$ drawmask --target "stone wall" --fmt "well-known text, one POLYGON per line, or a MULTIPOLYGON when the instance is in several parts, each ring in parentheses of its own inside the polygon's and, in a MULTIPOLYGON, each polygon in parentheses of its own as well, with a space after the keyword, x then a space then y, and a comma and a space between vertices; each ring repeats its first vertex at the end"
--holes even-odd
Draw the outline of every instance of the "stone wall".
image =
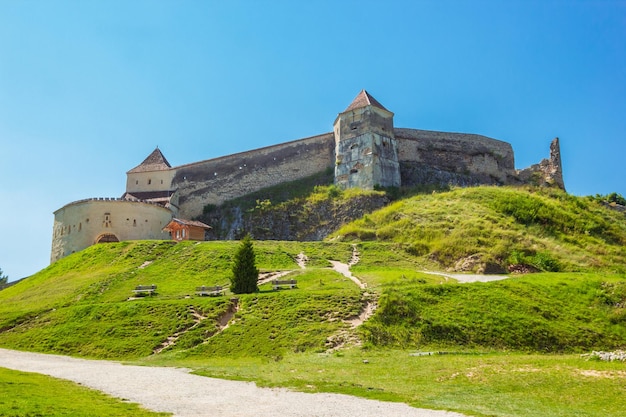
POLYGON ((514 156, 511 144, 479 135, 429 131, 412 129, 396 128, 394 132, 398 146, 398 158, 401 166, 402 186, 408 186, 431 183, 437 183, 465 185, 486 184, 507 184, 514 181, 516 174, 514 166, 514 156))
POLYGON ((178 188, 179 206, 179 217, 191 219, 201 215, 206 204, 219 205, 225 201, 245 195, 263 188, 303 178, 323 171, 334 165, 334 137, 332 133, 321 135, 264 148, 176 167, 176 173, 171 188, 178 188))
MULTIPOLYGON (((192 219, 202 214, 204 207, 208 204, 218 205, 226 201, 245 195, 263 188, 306 177, 336 166, 335 139, 332 132, 282 144, 176 167, 172 187, 178 190, 180 217, 192 219)), ((465 186, 484 184, 498 185, 528 183, 530 180, 516 171, 512 146, 508 143, 479 135, 396 128, 394 134, 396 139, 402 186, 411 186, 423 184, 451 184, 465 186)), ((560 173, 560 158, 551 157, 549 170, 556 173, 556 184, 563 188, 560 173)))
POLYGON ((169 233, 162 232, 162 228, 171 220, 172 214, 170 210, 156 204, 110 198, 101 198, 82 200, 68 204, 54 213, 53 237, 52 242, 51 263, 70 254, 86 248, 94 244, 99 236, 105 233, 115 235, 119 241, 147 239, 169 239, 169 233))

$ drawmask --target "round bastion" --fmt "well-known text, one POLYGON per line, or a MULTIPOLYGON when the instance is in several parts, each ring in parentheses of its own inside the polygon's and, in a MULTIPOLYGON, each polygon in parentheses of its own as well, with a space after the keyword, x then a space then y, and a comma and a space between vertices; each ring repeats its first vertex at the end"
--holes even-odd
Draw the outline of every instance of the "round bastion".
POLYGON ((97 243, 149 239, 170 239, 169 233, 161 231, 172 218, 172 213, 169 209, 157 204, 147 202, 113 198, 91 198, 70 203, 54 212, 54 219, 51 258, 51 262, 55 261, 97 243))

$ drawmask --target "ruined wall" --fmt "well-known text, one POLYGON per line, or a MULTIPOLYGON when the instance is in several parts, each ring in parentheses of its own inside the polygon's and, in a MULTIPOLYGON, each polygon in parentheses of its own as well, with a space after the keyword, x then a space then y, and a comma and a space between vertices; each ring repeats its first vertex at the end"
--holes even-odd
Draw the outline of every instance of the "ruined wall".
POLYGON ((401 166, 402 186, 409 186, 423 184, 452 184, 465 185, 488 184, 507 184, 513 181, 516 175, 513 150, 509 143, 504 142, 479 135, 429 131, 412 129, 396 128, 394 132, 398 146, 398 158, 401 166))
POLYGON ((323 171, 334 165, 334 138, 332 132, 321 135, 268 147, 177 167, 172 187, 178 188, 179 204, 179 217, 192 219, 202 214, 204 206, 208 204, 220 204, 225 201, 239 197, 266 187, 303 178, 323 171))
POLYGON ((66 205, 54 213, 53 235, 51 257, 52 262, 93 245, 98 237, 106 233, 114 234, 119 241, 146 239, 169 239, 169 233, 161 231, 173 217, 171 211, 159 205, 111 198, 105 198, 80 200, 66 205))
POLYGON ((517 173, 518 181, 525 184, 530 184, 540 186, 556 186, 564 190, 565 188, 562 173, 562 166, 559 139, 555 138, 551 143, 550 148, 550 157, 542 160, 539 164, 535 164, 530 167, 520 170, 517 173))

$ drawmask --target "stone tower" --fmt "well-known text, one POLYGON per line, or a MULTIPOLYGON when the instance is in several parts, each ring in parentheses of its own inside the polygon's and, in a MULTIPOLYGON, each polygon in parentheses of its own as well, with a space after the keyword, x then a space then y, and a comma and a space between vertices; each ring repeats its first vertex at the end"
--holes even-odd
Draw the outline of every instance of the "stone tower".
POLYGON ((335 167, 335 184, 342 188, 357 188, 372 189, 376 186, 387 187, 392 186, 396 187, 400 186, 400 172, 396 139, 394 135, 393 118, 393 113, 386 109, 366 91, 362 90, 346 110, 338 115, 334 125, 335 149, 336 160, 335 167))

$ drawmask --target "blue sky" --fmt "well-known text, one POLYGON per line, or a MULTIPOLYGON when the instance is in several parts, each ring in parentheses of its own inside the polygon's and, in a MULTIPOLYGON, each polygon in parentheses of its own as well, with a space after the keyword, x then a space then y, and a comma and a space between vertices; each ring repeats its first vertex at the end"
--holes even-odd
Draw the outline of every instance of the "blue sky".
POLYGON ((560 137, 567 191, 577 195, 618 192, 626 196, 624 161, 626 154, 626 1, 371 1, 271 0, 225 1, 0 0, 0 166, 2 201, 0 208, 0 268, 14 281, 48 266, 54 211, 71 201, 91 197, 119 197, 125 189, 125 174, 158 146, 174 166, 331 131, 334 119, 364 87, 395 115, 395 127, 475 133, 512 143, 518 169, 526 167, 548 156, 550 140, 560 137))

